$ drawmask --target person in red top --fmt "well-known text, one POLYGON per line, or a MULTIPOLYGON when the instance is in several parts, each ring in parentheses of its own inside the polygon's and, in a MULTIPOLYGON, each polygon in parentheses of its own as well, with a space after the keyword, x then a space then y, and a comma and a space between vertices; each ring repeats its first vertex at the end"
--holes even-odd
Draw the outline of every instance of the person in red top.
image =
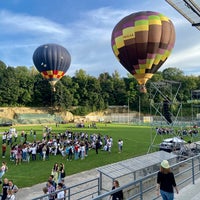
POLYGON ((159 195, 159 190, 163 200, 174 200, 174 189, 175 189, 178 195, 178 190, 174 176, 173 172, 171 172, 170 166, 168 161, 167 160, 163 160, 161 163, 160 170, 157 175, 157 185, 156 190, 158 197, 159 195))
POLYGON ((2 158, 5 158, 6 151, 7 147, 6 148, 6 143, 2 144, 2 158))

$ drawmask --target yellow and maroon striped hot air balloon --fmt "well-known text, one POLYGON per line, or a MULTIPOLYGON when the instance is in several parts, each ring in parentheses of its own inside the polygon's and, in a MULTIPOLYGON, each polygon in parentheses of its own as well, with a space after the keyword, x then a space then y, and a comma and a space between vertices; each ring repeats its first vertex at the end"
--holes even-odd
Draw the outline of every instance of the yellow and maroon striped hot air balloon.
POLYGON ((164 15, 160 13, 151 11, 142 11, 140 12, 134 13, 127 16, 120 21, 118 23, 114 28, 112 33, 111 40, 112 49, 115 55, 119 61, 135 78, 140 86, 140 91, 144 93, 147 91, 145 85, 146 83, 168 58, 174 46, 175 40, 175 31, 174 26, 170 19, 164 15))
POLYGON ((56 44, 46 44, 39 46, 34 52, 33 56, 33 60, 34 64, 37 69, 42 75, 43 77, 49 81, 52 87, 53 91, 55 91, 55 85, 58 80, 62 78, 68 69, 70 65, 71 61, 71 57, 68 51, 63 46, 56 44))

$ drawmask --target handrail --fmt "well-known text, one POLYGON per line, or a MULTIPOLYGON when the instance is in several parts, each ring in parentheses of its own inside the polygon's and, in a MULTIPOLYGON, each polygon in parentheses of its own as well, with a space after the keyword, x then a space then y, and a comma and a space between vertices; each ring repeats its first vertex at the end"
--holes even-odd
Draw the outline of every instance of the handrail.
MULTIPOLYGON (((66 188, 58 191, 55 191, 54 193, 42 195, 38 197, 31 199, 34 200, 41 200, 45 197, 49 197, 50 196, 55 195, 60 192, 63 191, 65 191, 66 195, 65 194, 65 199, 71 200, 73 196, 83 193, 79 199, 84 199, 84 198, 88 197, 92 197, 90 198, 91 200, 93 195, 98 195, 100 194, 99 187, 99 177, 93 179, 92 179, 91 179, 80 183, 66 188), (78 192, 77 190, 73 192, 71 191, 76 188, 77 188, 79 187, 79 188, 78 192), (91 186, 87 186, 86 188, 86 184, 92 184, 91 186), (81 190, 80 188, 81 186, 82 188, 81 190), (97 183, 92 183, 95 182, 97 183), (90 192, 87 192, 88 191, 90 192)), ((78 200, 78 198, 76 198, 77 200, 78 200)))
MULTIPOLYGON (((147 175, 146 176, 134 181, 132 181, 114 190, 109 191, 102 194, 99 194, 103 191, 100 191, 100 179, 99 177, 71 186, 66 189, 63 190, 65 190, 67 194, 65 198, 69 200, 76 198, 76 200, 86 199, 101 200, 106 199, 111 195, 118 191, 122 190, 125 194, 127 190, 131 188, 137 187, 138 191, 133 194, 129 195, 129 197, 126 193, 126 199, 129 200, 139 199, 142 200, 145 198, 155 200, 159 198, 156 194, 155 192, 156 184, 156 179, 158 171, 147 175), (155 180, 154 185, 150 184, 147 188, 142 185, 149 180, 155 180), (92 181, 97 181, 97 183, 93 184, 82 189, 78 186, 82 186, 85 185, 86 187, 86 183, 92 183, 92 181), (76 188, 76 191, 72 193, 72 189, 76 188), (76 195, 78 196, 79 194, 79 197, 75 197, 76 195)), ((175 173, 175 176, 177 184, 179 188, 183 188, 184 187, 190 183, 195 184, 195 180, 199 178, 200 178, 200 154, 193 157, 186 159, 175 164, 171 166, 172 171, 183 167, 180 172, 175 173)), ((40 200, 44 197, 50 195, 48 194, 49 195, 45 195, 32 199, 33 200, 40 200)), ((55 194, 59 192, 60 191, 56 191, 55 194)))
MULTIPOLYGON (((195 184, 195 180, 199 178, 200 178, 200 163, 199 158, 200 160, 200 155, 196 155, 196 156, 189 158, 183 161, 177 163, 171 166, 172 170, 175 168, 179 167, 183 165, 190 164, 191 162, 191 166, 187 167, 185 170, 180 173, 175 174, 175 178, 177 179, 177 184, 180 188, 185 186, 184 184, 188 183, 187 185, 189 184, 188 181, 191 181, 192 184, 195 184), (195 162, 196 161, 199 163, 195 164, 195 162), (185 176, 188 175, 189 177, 185 176), (199 167, 198 168, 198 169, 195 168, 199 167)), ((93 200, 101 200, 108 197, 116 192, 121 190, 126 191, 127 188, 133 187, 137 185, 139 185, 139 187, 144 184, 142 184, 142 183, 151 178, 155 177, 156 179, 158 171, 148 175, 138 180, 134 181, 133 181, 118 188, 105 193, 93 198, 93 200)), ((155 190, 156 186, 156 181, 155 184, 151 186, 150 186, 146 189, 143 190, 141 187, 139 190, 139 192, 134 194, 134 195, 127 197, 126 198, 127 200, 138 199, 138 197, 142 200, 145 195, 149 195, 149 191, 151 194, 151 199, 155 200, 159 198, 160 197, 156 196, 155 190)), ((150 197, 147 198, 150 199, 150 197)))

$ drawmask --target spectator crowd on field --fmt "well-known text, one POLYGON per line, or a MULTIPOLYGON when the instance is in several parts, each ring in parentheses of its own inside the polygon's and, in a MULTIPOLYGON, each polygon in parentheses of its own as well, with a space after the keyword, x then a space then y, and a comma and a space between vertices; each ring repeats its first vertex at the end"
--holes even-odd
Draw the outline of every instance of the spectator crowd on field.
MULTIPOLYGON (((97 155, 100 150, 105 151, 111 153, 113 145, 113 138, 107 135, 102 136, 100 133, 94 133, 90 134, 83 132, 74 132, 67 129, 64 133, 53 133, 52 129, 47 127, 44 128, 42 136, 42 139, 38 140, 36 132, 31 129, 29 133, 23 131, 19 134, 16 129, 11 127, 9 130, 2 133, 2 157, 3 159, 7 156, 9 151, 10 160, 13 161, 17 165, 22 164, 22 161, 31 162, 37 160, 35 159, 44 161, 50 159, 50 156, 55 156, 60 155, 69 161, 76 160, 83 160, 88 154, 90 149, 94 150, 97 155)), ((62 199, 66 194, 66 186, 64 183, 65 171, 63 163, 56 163, 53 167, 46 185, 42 189, 48 200, 52 198, 62 199), (56 191, 56 195, 54 194, 56 191)), ((2 183, 2 192, 5 196, 7 195, 11 199, 15 200, 15 193, 19 190, 15 184, 16 191, 11 191, 8 186, 13 181, 5 178, 1 179, 2 183)), ((118 143, 118 149, 120 154, 122 152, 123 140, 119 139, 116 143, 118 143)), ((1 166, 4 167, 4 161, 1 166)), ((3 173, 1 177, 3 177, 3 173)))
MULTIPOLYGON (((111 152, 113 144, 113 138, 107 135, 103 136, 98 133, 89 134, 84 132, 75 132, 67 130, 63 133, 53 133, 51 128, 45 127, 43 131, 42 140, 37 140, 36 132, 31 129, 29 134, 22 130, 20 136, 15 128, 10 128, 9 131, 5 131, 2 135, 2 158, 5 158, 7 146, 10 146, 10 160, 15 161, 15 165, 21 164, 22 161, 28 161, 26 162, 34 161, 37 159, 44 160, 42 161, 48 160, 51 155, 55 156, 60 154, 64 158, 70 161, 73 160, 83 159, 87 156, 90 149, 94 149, 97 155, 99 150, 108 151, 106 152, 111 152), (27 138, 31 137, 34 142, 29 142, 27 138)), ((120 138, 118 141, 118 147, 120 153, 122 150, 123 142, 120 138)))
POLYGON ((156 127, 156 134, 161 135, 173 134, 183 136, 197 136, 199 132, 198 127, 196 126, 192 126, 194 127, 188 127, 180 129, 175 130, 171 128, 167 127, 156 127))

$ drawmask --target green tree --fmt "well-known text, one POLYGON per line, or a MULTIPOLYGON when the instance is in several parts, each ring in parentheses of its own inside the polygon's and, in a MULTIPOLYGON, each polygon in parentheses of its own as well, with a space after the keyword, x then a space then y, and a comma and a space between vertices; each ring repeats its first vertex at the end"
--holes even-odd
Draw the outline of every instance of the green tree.
POLYGON ((87 76, 88 77, 85 71, 81 69, 82 70, 76 71, 75 75, 72 79, 75 84, 77 89, 76 90, 74 94, 74 98, 77 99, 79 107, 80 106, 86 106, 88 105, 87 92, 87 86, 88 80, 87 76))
POLYGON ((17 105, 17 101, 19 96, 19 82, 16 75, 15 69, 12 67, 7 67, 5 70, 1 71, 1 79, 0 90, 0 94, 1 98, 0 105, 3 106, 17 105))
POLYGON ((114 89, 113 84, 112 77, 107 73, 103 73, 99 75, 98 79, 101 89, 100 94, 101 92, 101 97, 104 101, 104 104, 106 108, 108 105, 112 105, 113 100, 114 102, 113 89, 114 89))
POLYGON ((32 105, 35 106, 45 106, 43 107, 49 106, 53 106, 54 104, 54 95, 51 87, 48 81, 44 79, 41 75, 42 74, 38 74, 34 77, 35 83, 34 81, 33 92, 32 105))
POLYGON ((112 75, 113 89, 113 94, 114 100, 113 105, 127 105, 127 95, 125 83, 123 79, 121 79, 119 74, 116 70, 112 75))
POLYGON ((28 105, 32 105, 33 88, 34 84, 34 78, 31 74, 31 72, 27 67, 23 66, 20 66, 15 68, 16 73, 16 77, 18 81, 19 85, 17 86, 19 87, 18 90, 19 94, 18 99, 18 104, 28 106, 28 105))
POLYGON ((183 71, 177 68, 167 68, 165 69, 164 69, 162 73, 163 79, 168 80, 172 80, 177 81, 181 80, 184 75, 183 71))

